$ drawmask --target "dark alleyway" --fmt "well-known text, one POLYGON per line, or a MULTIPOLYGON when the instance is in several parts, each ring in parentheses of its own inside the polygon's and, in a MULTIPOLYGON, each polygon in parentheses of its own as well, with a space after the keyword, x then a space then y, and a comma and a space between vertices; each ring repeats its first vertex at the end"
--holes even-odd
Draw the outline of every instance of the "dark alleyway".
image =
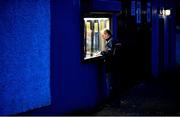
POLYGON ((129 115, 165 115, 180 115, 180 110, 179 106, 180 102, 179 90, 180 84, 179 86, 180 80, 179 70, 175 71, 177 72, 167 73, 165 74, 160 77, 162 78, 145 81, 136 86, 127 93, 122 96, 121 96, 116 100, 109 104, 105 104, 101 110, 97 112, 93 113, 93 115, 118 115, 122 116, 129 115))
POLYGON ((180 114, 180 94, 179 90, 180 86, 180 70, 179 67, 176 71, 170 72, 163 74, 160 78, 147 80, 135 86, 128 91, 112 101, 101 105, 96 109, 90 112, 83 112, 73 113, 73 115, 83 115, 104 116, 179 116, 180 114))

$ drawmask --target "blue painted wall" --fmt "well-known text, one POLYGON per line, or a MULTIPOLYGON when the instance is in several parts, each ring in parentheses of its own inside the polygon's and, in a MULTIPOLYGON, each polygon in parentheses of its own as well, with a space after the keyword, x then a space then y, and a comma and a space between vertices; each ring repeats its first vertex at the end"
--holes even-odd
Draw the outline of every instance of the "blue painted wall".
POLYGON ((172 12, 171 15, 171 19, 169 23, 171 24, 170 27, 171 30, 170 31, 171 34, 170 35, 171 40, 170 43, 171 43, 170 46, 171 46, 170 53, 171 58, 170 61, 170 68, 173 69, 175 68, 176 62, 176 18, 175 20, 176 16, 176 8, 175 10, 176 6, 176 2, 171 2, 173 1, 169 0, 168 4, 167 2, 168 6, 168 7, 172 8, 171 11, 172 12))
POLYGON ((180 33, 177 33, 176 36, 176 61, 178 64, 179 66, 180 64, 180 33))
POLYGON ((170 1, 166 1, 166 4, 165 1, 157 0, 152 0, 152 75, 156 77, 157 76, 158 76, 160 72, 160 68, 159 63, 160 65, 159 57, 160 57, 159 53, 160 45, 160 35, 159 28, 160 30, 159 23, 159 18, 160 20, 159 12, 159 8, 166 8, 166 7, 171 9, 171 15, 163 18, 164 20, 164 39, 164 43, 163 48, 164 46, 163 55, 163 62, 164 62, 162 66, 163 66, 163 70, 166 71, 172 69, 174 69, 176 65, 176 47, 175 30, 175 2, 170 1))
POLYGON ((170 34, 167 32, 170 32, 171 28, 169 26, 170 23, 169 22, 170 18, 169 20, 169 17, 165 17, 167 18, 164 18, 164 36, 165 34, 164 39, 164 65, 165 69, 168 69, 169 65, 169 58, 170 54, 169 56, 170 45, 169 47, 170 43, 169 45, 170 34))
POLYGON ((91 0, 93 4, 92 5, 92 10, 101 11, 112 11, 110 12, 114 11, 119 12, 121 11, 121 2, 117 0, 91 0))
POLYGON ((159 18, 157 10, 158 10, 159 5, 157 0, 152 0, 152 74, 153 76, 157 76, 159 71, 158 68, 158 64, 159 56, 158 52, 159 44, 159 34, 158 36, 159 30, 159 25, 158 27, 159 23, 159 18))
POLYGON ((51 28, 51 61, 52 85, 52 106, 53 114, 59 114, 61 115, 67 112, 75 111, 76 110, 94 107, 103 95, 103 88, 101 88, 101 83, 102 79, 100 79, 101 72, 100 72, 96 63, 91 63, 89 64, 81 62, 82 50, 83 35, 81 31, 83 30, 80 14, 80 0, 51 0, 51 28))
POLYGON ((0 3, 0 115, 9 115, 25 111, 51 104, 50 103, 50 0, 1 0, 0 3))
POLYGON ((175 2, 170 1, 162 2, 161 0, 161 6, 165 7, 163 8, 167 8, 171 9, 171 13, 170 16, 168 16, 164 17, 164 70, 170 70, 175 68, 176 64, 176 32, 175 28, 176 30, 175 24, 176 26, 175 15, 176 10, 175 7, 175 2))

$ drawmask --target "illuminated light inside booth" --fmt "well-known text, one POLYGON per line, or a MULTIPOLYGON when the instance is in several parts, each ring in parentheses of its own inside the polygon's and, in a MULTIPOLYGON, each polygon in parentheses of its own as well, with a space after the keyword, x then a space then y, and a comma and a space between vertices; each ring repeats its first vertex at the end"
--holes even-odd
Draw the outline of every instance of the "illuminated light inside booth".
POLYGON ((170 16, 171 14, 171 10, 169 9, 163 10, 165 9, 161 9, 160 12, 160 16, 167 17, 165 16, 170 16))
POLYGON ((101 38, 101 33, 106 29, 110 29, 110 19, 108 18, 84 18, 84 60, 93 58, 103 56, 100 53, 101 51, 105 49, 105 45, 106 41, 101 38))

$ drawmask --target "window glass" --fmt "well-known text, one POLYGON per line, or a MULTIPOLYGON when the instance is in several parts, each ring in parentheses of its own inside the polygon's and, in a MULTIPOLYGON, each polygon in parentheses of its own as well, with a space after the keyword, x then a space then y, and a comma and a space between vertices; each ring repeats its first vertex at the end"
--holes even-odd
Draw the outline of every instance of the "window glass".
POLYGON ((100 51, 104 50, 105 46, 105 39, 104 41, 101 37, 101 33, 106 29, 110 29, 110 22, 109 18, 84 18, 84 59, 88 59, 96 57, 101 56, 100 51))

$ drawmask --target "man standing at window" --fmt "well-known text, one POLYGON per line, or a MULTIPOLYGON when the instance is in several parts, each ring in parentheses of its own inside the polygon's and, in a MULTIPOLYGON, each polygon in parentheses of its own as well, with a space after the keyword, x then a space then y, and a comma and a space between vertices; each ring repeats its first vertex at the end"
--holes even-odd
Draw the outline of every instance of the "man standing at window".
POLYGON ((107 29, 103 31, 101 35, 102 36, 102 40, 103 38, 106 42, 105 48, 102 52, 101 50, 101 56, 102 54, 105 63, 106 71, 106 81, 108 90, 108 94, 109 92, 111 96, 112 90, 111 92, 112 88, 112 61, 113 51, 113 47, 112 34, 110 30, 107 29))

